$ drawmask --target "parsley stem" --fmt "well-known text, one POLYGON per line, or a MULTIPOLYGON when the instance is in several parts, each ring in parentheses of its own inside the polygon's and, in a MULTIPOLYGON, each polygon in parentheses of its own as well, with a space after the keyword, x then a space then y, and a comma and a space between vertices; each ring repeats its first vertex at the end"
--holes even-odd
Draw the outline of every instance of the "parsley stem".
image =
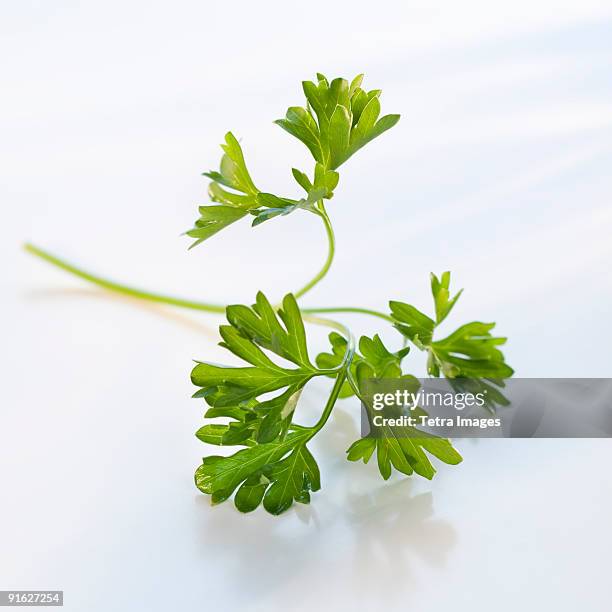
MULTIPOLYGON (((214 304, 174 297, 138 289, 100 277, 75 266, 35 245, 28 243, 23 246, 27 252, 38 257, 47 262, 58 267, 63 270, 103 288, 132 297, 171 305, 184 308, 214 313, 224 313, 226 306, 219 304, 214 304)), ((394 321, 389 315, 370 309, 354 307, 331 307, 327 308, 303 308, 299 309, 305 314, 330 313, 343 312, 367 314, 388 320, 394 321)), ((339 329, 339 324, 326 319, 321 319, 329 322, 322 324, 337 328, 342 334, 346 332, 346 328, 339 329)), ((304 317, 310 319, 314 323, 315 317, 304 317)))
MULTIPOLYGON (((225 306, 200 302, 173 297, 133 288, 95 275, 73 265, 30 243, 26 243, 23 248, 29 253, 63 270, 103 288, 132 297, 175 306, 214 313, 225 313, 225 306)), ((347 375, 347 371, 351 364, 355 349, 354 337, 348 328, 338 322, 311 314, 305 314, 304 319, 313 324, 322 325, 335 329, 344 335, 347 341, 347 347, 342 364, 338 367, 336 381, 321 417, 312 429, 311 437, 315 435, 325 424, 331 413, 347 375)), ((366 309, 327 308, 329 309, 305 309, 304 313, 325 312, 340 312, 347 311, 366 312, 366 309)), ((329 265, 333 256, 333 234, 329 220, 325 214, 332 247, 328 261, 329 265)), ((302 290, 302 294, 323 277, 327 269, 324 269, 307 287, 302 290)), ((368 311, 376 316, 383 315, 374 311, 368 311)))
POLYGON ((326 307, 318 308, 300 308, 301 312, 306 313, 352 313, 365 314, 380 318, 392 322, 396 322, 391 316, 379 311, 365 308, 355 307, 326 307))
POLYGON ((355 340, 353 335, 347 327, 336 321, 307 314, 303 316, 304 320, 310 323, 327 326, 331 328, 335 329, 345 336, 347 344, 344 356, 342 362, 336 369, 336 377, 335 382, 322 414, 316 424, 312 427, 308 439, 310 439, 323 428, 331 413, 338 398, 341 389, 350 372, 350 368, 355 352, 355 340))
POLYGON ((303 287, 294 293, 296 300, 305 294, 324 278, 331 266, 334 257, 335 249, 335 239, 332 225, 322 200, 320 200, 316 209, 316 213, 322 218, 326 231, 328 242, 328 252, 326 260, 323 266, 313 279, 312 279, 303 287))
POLYGON ((134 288, 99 277, 75 266, 61 259, 34 245, 28 243, 23 246, 26 251, 68 272, 94 284, 112 291, 133 297, 180 307, 215 313, 224 313, 226 308, 222 305, 206 303, 183 299, 150 292, 134 288))
POLYGON ((326 403, 324 410, 316 424, 311 428, 311 432, 307 438, 310 439, 316 435, 325 425, 332 411, 337 400, 342 387, 346 379, 348 367, 348 365, 339 371, 329 397, 326 403))

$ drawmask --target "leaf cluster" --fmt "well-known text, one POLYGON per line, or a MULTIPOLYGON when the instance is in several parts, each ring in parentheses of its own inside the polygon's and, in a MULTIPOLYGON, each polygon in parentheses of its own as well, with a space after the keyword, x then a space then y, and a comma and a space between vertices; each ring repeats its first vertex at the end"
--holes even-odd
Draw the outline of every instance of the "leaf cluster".
MULTIPOLYGON (((406 427, 402 436, 397 436, 394 429, 384 425, 376 436, 371 433, 353 443, 347 451, 347 460, 352 461, 361 460, 367 464, 375 451, 380 474, 386 481, 391 475, 393 467, 402 474, 411 475, 415 473, 428 479, 434 478, 435 470, 425 451, 448 464, 457 464, 463 460, 448 440, 431 435, 416 428, 406 427)), ((359 341, 359 352, 355 355, 351 369, 351 380, 354 387, 345 390, 345 396, 355 393, 361 397, 365 380, 391 378, 409 380, 412 384, 412 391, 416 392, 420 386, 418 379, 411 375, 403 373, 401 363, 409 351, 408 347, 394 353, 387 349, 378 335, 371 338, 364 336, 359 341)), ((329 338, 332 345, 332 353, 322 353, 317 358, 317 363, 326 365, 335 363, 340 352, 346 344, 346 340, 333 332, 329 338)), ((412 414, 425 414, 419 409, 412 414)))
POLYGON ((491 333, 496 323, 471 322, 463 325, 442 339, 434 340, 434 331, 452 310, 461 294, 462 290, 451 298, 449 292, 450 272, 444 272, 439 280, 435 274, 431 274, 431 288, 434 301, 435 318, 431 318, 415 307, 404 302, 390 301, 389 305, 395 328, 417 347, 428 353, 428 374, 438 377, 441 373, 449 379, 470 378, 504 379, 512 376, 514 370, 505 363, 504 354, 497 348, 506 342, 506 337, 495 337, 491 333))
MULTIPOLYGON (((430 275, 434 309, 430 316, 407 302, 389 301, 390 315, 385 315, 404 338, 404 347, 394 352, 386 347, 379 335, 360 337, 356 353, 348 334, 330 333, 330 350, 310 359, 303 317, 294 295, 288 294, 277 308, 260 291, 253 306, 233 305, 226 308, 227 324, 220 325, 221 345, 242 362, 239 367, 197 362, 190 377, 198 389, 193 396, 206 402, 205 423, 195 434, 205 444, 238 447, 234 454, 205 456, 195 474, 195 485, 216 504, 233 497, 235 506, 242 512, 251 512, 261 505, 271 514, 280 514, 296 503, 309 503, 312 492, 321 489, 320 471, 307 445, 324 426, 338 398, 363 395, 365 380, 389 378, 404 379, 417 390, 420 381, 403 370, 402 362, 413 346, 427 354, 427 371, 432 376, 445 376, 454 389, 490 391, 491 406, 504 405, 503 379, 513 374, 499 348, 507 339, 492 335, 494 324, 474 321, 439 339, 438 328, 453 310, 462 291, 451 296, 449 271, 440 276, 430 275), (315 377, 329 377, 335 381, 317 424, 308 427, 296 422, 301 394, 308 383, 315 377)), ((317 74, 317 81, 303 81, 304 106, 293 106, 275 123, 304 144, 315 160, 311 175, 292 167, 293 178, 304 193, 301 198, 291 198, 260 190, 249 173, 241 145, 231 131, 226 134, 219 170, 204 173, 211 181, 207 190, 212 203, 199 207, 199 218, 187 233, 197 245, 248 215, 254 226, 301 209, 322 216, 330 236, 331 227, 323 202, 332 198, 339 182, 338 168, 364 146, 398 123, 399 114, 381 115, 380 90, 362 88, 363 74, 350 81, 317 74)), ((385 481, 395 471, 408 475, 416 474, 431 480, 435 473, 432 456, 447 464, 457 464, 463 459, 448 440, 408 427, 400 438, 389 426, 382 432, 372 433, 353 443, 347 451, 347 460, 368 462, 375 454, 378 468, 385 481)), ((307 287, 323 276, 326 267, 307 287)))
POLYGON ((259 190, 251 177, 240 144, 231 131, 226 134, 219 171, 204 172, 211 181, 208 190, 209 199, 215 204, 199 206, 199 217, 186 235, 195 239, 190 248, 196 246, 247 215, 254 216, 252 225, 256 226, 273 218, 287 215, 297 210, 304 210, 320 215, 317 203, 332 198, 339 179, 337 168, 360 148, 395 125, 400 115, 388 115, 379 118, 381 90, 364 91, 361 87, 363 75, 359 75, 349 84, 346 79, 336 78, 329 83, 323 75, 317 74, 318 82, 304 81, 303 88, 306 98, 306 107, 289 107, 284 118, 274 122, 306 145, 313 155, 315 162, 312 178, 297 168, 292 168, 292 174, 296 182, 307 193, 301 198, 290 198, 259 190))
MULTIPOLYGON (((203 398, 208 405, 205 419, 225 418, 229 422, 205 424, 195 435, 205 443, 221 446, 238 445, 244 447, 228 457, 206 456, 196 472, 196 485, 217 504, 234 495, 235 506, 242 512, 250 512, 260 505, 273 514, 284 512, 295 502, 308 503, 312 492, 320 488, 320 472, 307 444, 325 423, 308 428, 296 423, 294 419, 301 392, 311 379, 321 376, 334 378, 336 383, 329 402, 356 394, 361 398, 365 380, 389 378, 405 379, 417 390, 421 384, 415 377, 402 371, 402 361, 410 353, 410 345, 392 353, 378 335, 360 337, 357 352, 353 353, 348 338, 336 332, 329 334, 330 351, 317 354, 314 365, 310 358, 303 318, 293 294, 287 295, 277 310, 260 291, 253 306, 231 305, 226 310, 228 324, 220 327, 221 345, 245 363, 241 366, 231 367, 208 363, 197 363, 192 372, 192 382, 199 388, 194 397, 203 398)), ((461 292, 451 297, 449 273, 430 276, 434 306, 433 319, 407 302, 390 301, 392 324, 412 345, 427 353, 429 373, 434 376, 445 375, 455 390, 490 391, 490 407, 507 403, 499 388, 512 372, 498 348, 506 340, 489 334, 494 325, 474 322, 463 325, 441 340, 434 340, 435 329, 451 312, 461 292)), ((347 451, 347 460, 368 462, 375 452, 379 471, 384 479, 388 479, 394 469, 407 475, 417 474, 430 480, 436 474, 430 455, 447 464, 458 464, 462 459, 449 441, 414 428, 406 428, 399 437, 393 427, 384 427, 385 431, 370 434, 354 442, 347 451)))
POLYGON ((209 407, 205 414, 206 418, 226 417, 230 421, 225 424, 214 423, 203 426, 195 435, 204 442, 217 445, 240 445, 248 447, 228 457, 206 457, 196 472, 196 484, 203 492, 211 495, 213 503, 224 501, 236 491, 235 505, 242 512, 252 511, 263 501, 265 509, 274 514, 282 512, 295 502, 308 503, 311 492, 320 488, 319 469, 306 445, 315 430, 294 424, 293 419, 302 389, 314 377, 334 373, 329 369, 321 369, 312 364, 309 357, 303 320, 294 297, 290 294, 285 297, 281 308, 277 312, 260 291, 253 306, 236 305, 227 307, 228 325, 221 326, 222 346, 249 365, 231 367, 199 362, 192 370, 192 382, 200 388, 193 396, 204 398, 209 407), (279 357, 292 366, 279 365, 269 357, 268 353, 279 357))
POLYGON ((350 84, 345 78, 336 78, 329 82, 325 75, 318 73, 317 82, 305 81, 301 84, 307 100, 306 107, 295 106, 288 109, 285 118, 277 120, 276 123, 307 146, 316 162, 326 169, 335 170, 358 150, 399 122, 400 115, 391 114, 380 117, 381 108, 379 99, 382 90, 377 89, 366 91, 362 88, 363 74, 356 76, 350 84))

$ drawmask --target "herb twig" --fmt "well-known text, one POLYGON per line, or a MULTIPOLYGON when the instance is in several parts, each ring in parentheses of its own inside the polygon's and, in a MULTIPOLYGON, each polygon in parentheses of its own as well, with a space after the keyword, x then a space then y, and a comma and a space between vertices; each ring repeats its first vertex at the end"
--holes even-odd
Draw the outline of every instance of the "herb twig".
POLYGON ((335 252, 335 238, 333 228, 330 220, 324 205, 323 200, 320 200, 316 207, 317 214, 322 218, 325 227, 328 243, 328 253, 324 264, 320 271, 303 287, 294 293, 296 298, 300 298, 313 288, 318 283, 323 279, 329 270, 332 264, 335 252))
MULTIPOLYGON (((274 122, 305 145, 315 160, 310 176, 295 167, 290 170, 303 196, 287 197, 260 190, 250 175, 241 145, 231 132, 226 133, 219 169, 204 173, 210 180, 208 192, 212 204, 199 207, 194 227, 186 232, 195 247, 244 218, 251 218, 253 227, 300 211, 314 213, 323 220, 328 243, 327 257, 319 273, 293 294, 287 294, 279 306, 273 306, 265 295, 258 293, 254 305, 221 305, 145 291, 92 274, 32 244, 25 244, 25 251, 102 288, 136 298, 209 313, 226 313, 227 323, 220 326, 221 345, 244 362, 241 367, 229 367, 198 361, 190 376, 197 389, 193 396, 206 402, 205 423, 195 435, 207 445, 239 447, 231 456, 206 455, 195 473, 195 485, 216 504, 233 497, 237 509, 247 513, 262 505, 271 514, 281 514, 296 502, 309 504, 311 493, 320 489, 320 470, 307 445, 326 424, 338 400, 360 394, 366 379, 407 377, 402 364, 412 347, 425 354, 429 375, 444 376, 455 389, 465 385, 466 377, 491 379, 511 376, 512 372, 499 348, 507 339, 492 335, 493 323, 472 322, 462 325, 444 339, 436 339, 438 326, 450 314, 462 291, 451 297, 449 272, 430 276, 434 306, 432 317, 410 304, 395 300, 389 301, 389 313, 356 306, 299 308, 297 300, 316 286, 330 270, 335 252, 334 231, 324 203, 332 199, 340 177, 338 170, 358 150, 397 124, 399 114, 380 116, 380 89, 363 90, 363 74, 349 81, 317 74, 316 82, 302 82, 306 105, 289 107, 284 118, 274 122), (378 335, 360 337, 357 348, 349 328, 320 314, 366 314, 391 324, 403 337, 402 347, 394 352, 388 349, 378 335), (302 390, 315 378, 332 378, 334 382, 317 423, 310 427, 296 420, 302 390), (330 350, 310 358, 304 322, 330 327, 330 350)), ((354 442, 347 451, 347 460, 368 462, 375 452, 380 475, 387 480, 393 471, 430 478, 436 473, 430 455, 451 466, 462 460, 450 441, 416 431, 410 437, 398 438, 391 433, 382 439, 366 436, 354 442)))

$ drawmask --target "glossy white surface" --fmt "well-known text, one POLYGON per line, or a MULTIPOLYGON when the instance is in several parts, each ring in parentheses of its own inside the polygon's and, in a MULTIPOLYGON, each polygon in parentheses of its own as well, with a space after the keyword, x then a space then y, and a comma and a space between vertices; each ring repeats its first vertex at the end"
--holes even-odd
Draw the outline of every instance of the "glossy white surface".
MULTIPOLYGON (((270 121, 301 100, 299 81, 321 70, 331 75, 365 72, 367 86, 383 88, 383 111, 403 113, 399 126, 348 161, 330 211, 337 232, 338 256, 328 279, 303 300, 308 305, 356 304, 382 309, 388 297, 429 305, 427 274, 452 268, 456 285, 467 288, 453 320, 492 319, 509 338, 507 357, 520 376, 610 376, 612 224, 611 5, 587 0, 581 2, 427 3, 251 3, 211 6, 197 2, 151 3, 22 2, 2 5, 3 91, 0 103, 2 189, 2 425, 0 429, 0 589, 65 589, 66 610, 423 610, 608 610, 612 444, 607 440, 462 441, 463 465, 441 467, 435 481, 380 479, 375 467, 345 462, 344 451, 357 435, 356 404, 344 401, 314 446, 324 485, 311 504, 275 518, 259 512, 243 517, 229 503, 212 509, 193 486, 192 474, 205 450, 192 434, 201 425, 202 406, 189 398, 191 358, 228 361, 215 342, 218 318, 144 305, 102 294, 17 250, 26 238, 94 270, 143 287, 214 301, 250 301, 258 288, 276 297, 306 281, 324 259, 324 233, 314 217, 296 214, 256 228, 235 227, 188 254, 180 234, 194 219, 196 204, 207 201, 201 171, 217 165, 222 134, 231 128, 241 139, 256 182, 267 189, 295 194, 289 167, 309 168, 305 150, 270 121)), ((321 410, 326 384, 310 389, 301 410, 312 420, 321 410)), ((380 331, 376 319, 345 317, 357 334, 380 331)), ((313 329, 313 349, 324 347, 323 333, 313 329)), ((385 340, 398 342, 393 330, 383 330, 385 340)))

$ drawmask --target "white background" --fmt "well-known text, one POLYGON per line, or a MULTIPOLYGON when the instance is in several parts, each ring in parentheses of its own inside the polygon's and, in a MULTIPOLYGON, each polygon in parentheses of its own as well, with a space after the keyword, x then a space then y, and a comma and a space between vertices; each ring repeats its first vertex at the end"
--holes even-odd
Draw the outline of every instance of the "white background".
MULTIPOLYGON (((520 377, 610 376, 611 327, 612 179, 612 6, 610 2, 378 2, 374 3, 30 2, 1 2, 0 188, 1 192, 2 423, 0 429, 0 589, 64 589, 67 610, 409 609, 420 610, 608 610, 612 447, 609 441, 459 441, 465 460, 459 467, 441 466, 435 481, 393 478, 384 484, 373 465, 346 463, 343 452, 358 435, 355 402, 341 403, 313 449, 322 469, 323 487, 309 507, 297 507, 277 519, 259 511, 243 517, 228 503, 212 509, 193 486, 192 474, 206 450, 192 434, 202 423, 203 405, 189 398, 191 359, 229 361, 216 342, 217 317, 147 306, 101 293, 19 251, 28 239, 91 269, 146 288, 218 302, 250 302, 259 288, 276 299, 314 274, 324 259, 324 234, 315 216, 298 213, 251 230, 245 221, 189 253, 181 233, 194 222, 197 204, 206 203, 206 181, 199 173, 217 166, 223 134, 230 128, 241 139, 256 184, 267 190, 297 196, 289 167, 309 168, 307 149, 270 122, 302 100, 300 81, 321 70, 331 77, 366 72, 366 87, 383 89, 383 112, 401 112, 400 124, 346 163, 330 211, 337 232, 338 254, 329 277, 302 301, 305 305, 358 305, 384 309, 390 297, 429 307, 428 272, 452 269, 455 286, 467 288, 452 321, 493 320, 509 339, 506 355, 520 377)), ((357 334, 378 332, 395 347, 398 335, 372 318, 345 317, 357 334)), ((327 387, 314 386, 301 408, 306 421, 319 415, 327 387)), ((324 335, 313 329, 313 350, 324 348, 324 335)), ((423 367, 414 354, 408 362, 418 375, 423 367)))

